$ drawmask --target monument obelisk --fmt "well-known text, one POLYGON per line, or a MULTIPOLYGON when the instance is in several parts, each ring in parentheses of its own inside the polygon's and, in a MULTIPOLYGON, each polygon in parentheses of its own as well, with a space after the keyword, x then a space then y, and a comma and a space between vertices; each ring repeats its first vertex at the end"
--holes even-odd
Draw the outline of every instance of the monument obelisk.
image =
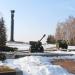
POLYGON ((14 14, 15 10, 11 10, 11 35, 10 33, 11 37, 10 35, 10 41, 14 42, 14 14))

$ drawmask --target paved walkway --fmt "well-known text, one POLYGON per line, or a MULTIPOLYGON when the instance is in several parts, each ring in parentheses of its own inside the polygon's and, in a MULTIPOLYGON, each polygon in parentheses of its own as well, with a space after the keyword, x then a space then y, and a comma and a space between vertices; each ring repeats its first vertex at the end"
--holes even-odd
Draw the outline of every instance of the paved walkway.
POLYGON ((64 60, 60 59, 58 60, 53 61, 53 64, 62 66, 64 68, 67 70, 68 70, 68 72, 75 74, 75 61, 74 60, 70 60, 69 58, 69 60, 65 60, 64 58, 64 60))

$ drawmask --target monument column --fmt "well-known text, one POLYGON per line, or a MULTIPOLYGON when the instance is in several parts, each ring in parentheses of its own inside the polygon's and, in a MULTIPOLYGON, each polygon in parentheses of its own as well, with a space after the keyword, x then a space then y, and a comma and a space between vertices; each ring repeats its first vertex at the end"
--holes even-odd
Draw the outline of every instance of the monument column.
POLYGON ((12 41, 14 41, 14 14, 15 10, 11 10, 11 32, 10 41, 14 42, 12 41))

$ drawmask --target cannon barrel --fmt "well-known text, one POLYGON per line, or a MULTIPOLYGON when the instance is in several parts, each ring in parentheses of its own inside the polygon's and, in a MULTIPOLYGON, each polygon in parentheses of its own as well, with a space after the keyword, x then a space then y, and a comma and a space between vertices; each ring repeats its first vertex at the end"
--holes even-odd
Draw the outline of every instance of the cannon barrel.
POLYGON ((45 33, 43 36, 39 41, 41 41, 46 35, 45 33))

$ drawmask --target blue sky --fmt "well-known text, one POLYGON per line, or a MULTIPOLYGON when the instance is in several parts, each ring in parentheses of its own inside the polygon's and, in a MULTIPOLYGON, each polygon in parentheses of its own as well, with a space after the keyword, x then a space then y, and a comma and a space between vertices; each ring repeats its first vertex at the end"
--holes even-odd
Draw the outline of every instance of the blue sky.
MULTIPOLYGON (((10 10, 14 9, 15 11, 15 40, 23 41, 27 41, 27 42, 31 40, 38 40, 43 36, 41 35, 46 34, 46 37, 50 34, 54 35, 55 34, 56 26, 57 22, 59 22, 63 21, 69 17, 67 16, 75 16, 75 0, 0 0, 0 15, 4 17, 5 22, 7 29, 7 37, 9 41, 10 39, 10 24, 11 26, 10 21, 11 23, 10 16, 10 10)), ((45 37, 44 42, 46 39, 45 37)))

